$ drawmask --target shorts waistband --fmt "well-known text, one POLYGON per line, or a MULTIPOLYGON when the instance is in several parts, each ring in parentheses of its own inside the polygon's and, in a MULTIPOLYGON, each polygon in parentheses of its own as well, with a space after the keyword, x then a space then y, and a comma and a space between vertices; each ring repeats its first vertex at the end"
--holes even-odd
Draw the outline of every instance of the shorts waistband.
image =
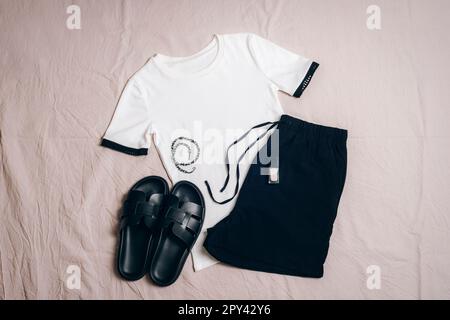
POLYGON ((348 133, 346 129, 337 128, 311 123, 285 114, 281 116, 279 123, 282 124, 282 123, 286 124, 290 127, 299 130, 305 130, 317 136, 330 137, 335 137, 338 139, 343 139, 343 140, 347 139, 348 133))

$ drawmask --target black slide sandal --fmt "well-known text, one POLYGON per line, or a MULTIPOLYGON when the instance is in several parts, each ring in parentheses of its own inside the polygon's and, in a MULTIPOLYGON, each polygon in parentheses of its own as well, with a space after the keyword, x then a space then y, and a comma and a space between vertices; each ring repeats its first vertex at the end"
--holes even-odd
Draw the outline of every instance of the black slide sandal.
POLYGON ((158 223, 164 211, 163 207, 165 199, 169 192, 169 188, 167 183, 163 178, 155 176, 149 176, 138 181, 130 190, 123 207, 123 212, 120 223, 120 237, 117 262, 119 274, 127 280, 132 281, 142 278, 148 271, 150 264, 151 253, 153 246, 156 242, 157 238, 158 223))
POLYGON ((205 208, 204 199, 198 187, 187 181, 181 181, 175 184, 168 198, 167 205, 164 216, 162 232, 161 232, 156 250, 150 268, 150 276, 154 283, 160 286, 167 286, 175 282, 180 274, 191 249, 198 237, 201 231, 205 215, 205 208))

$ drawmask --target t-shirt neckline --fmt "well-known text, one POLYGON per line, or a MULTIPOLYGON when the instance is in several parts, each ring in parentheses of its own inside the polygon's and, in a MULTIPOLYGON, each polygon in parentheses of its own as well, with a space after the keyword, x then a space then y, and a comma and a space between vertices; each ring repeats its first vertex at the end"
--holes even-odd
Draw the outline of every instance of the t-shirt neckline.
POLYGON ((203 75, 210 72, 218 63, 222 55, 223 50, 223 46, 221 36, 217 34, 213 34, 213 38, 207 46, 198 52, 188 56, 176 56, 178 57, 164 55, 159 53, 155 54, 152 59, 156 66, 164 73, 170 76, 175 77, 193 77, 203 75), (167 66, 166 61, 181 62, 179 61, 188 60, 198 57, 212 49, 212 48, 216 47, 216 53, 213 61, 210 62, 207 66, 203 68, 198 71, 192 72, 185 72, 174 69, 167 66))

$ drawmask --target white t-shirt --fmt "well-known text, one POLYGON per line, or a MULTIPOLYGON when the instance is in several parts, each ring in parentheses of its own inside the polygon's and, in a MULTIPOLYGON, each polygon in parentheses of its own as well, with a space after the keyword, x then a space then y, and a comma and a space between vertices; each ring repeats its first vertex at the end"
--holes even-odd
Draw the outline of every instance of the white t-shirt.
MULTIPOLYGON (((224 205, 214 203, 208 193, 204 181, 208 180, 217 200, 227 199, 233 194, 235 186, 235 166, 231 166, 230 179, 227 189, 220 193, 226 174, 224 163, 226 147, 248 129, 260 123, 279 120, 283 112, 276 92, 280 90, 298 98, 308 84, 319 64, 286 50, 255 34, 216 35, 207 47, 190 57, 172 57, 156 54, 127 82, 112 120, 102 140, 102 145, 133 155, 146 155, 153 133, 156 146, 172 183, 182 180, 189 180, 199 187, 205 199, 206 215, 202 231, 192 251, 194 269, 199 270, 218 262, 202 248, 207 228, 211 227, 229 214, 233 207, 236 199, 224 205)), ((240 166, 242 184, 251 161, 244 161, 240 166)), ((237 145, 234 154, 238 155, 247 147, 245 142, 237 145)), ((254 148, 248 152, 247 160, 252 160, 258 150, 254 148)))

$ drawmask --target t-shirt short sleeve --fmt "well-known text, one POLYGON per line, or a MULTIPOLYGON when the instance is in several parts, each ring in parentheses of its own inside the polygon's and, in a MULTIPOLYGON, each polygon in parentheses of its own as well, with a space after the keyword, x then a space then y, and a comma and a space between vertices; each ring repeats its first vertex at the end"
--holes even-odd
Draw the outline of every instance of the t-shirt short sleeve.
POLYGON ((291 52, 265 39, 251 33, 248 38, 249 44, 249 48, 254 61, 259 68, 272 83, 279 89, 294 97, 300 97, 303 92, 306 88, 319 65, 318 63, 312 60, 291 52))
POLYGON ((126 85, 120 98, 113 117, 101 142, 101 145, 112 149, 132 155, 147 155, 149 144, 148 134, 150 131, 150 121, 147 100, 144 92, 136 79, 131 78, 126 85))

